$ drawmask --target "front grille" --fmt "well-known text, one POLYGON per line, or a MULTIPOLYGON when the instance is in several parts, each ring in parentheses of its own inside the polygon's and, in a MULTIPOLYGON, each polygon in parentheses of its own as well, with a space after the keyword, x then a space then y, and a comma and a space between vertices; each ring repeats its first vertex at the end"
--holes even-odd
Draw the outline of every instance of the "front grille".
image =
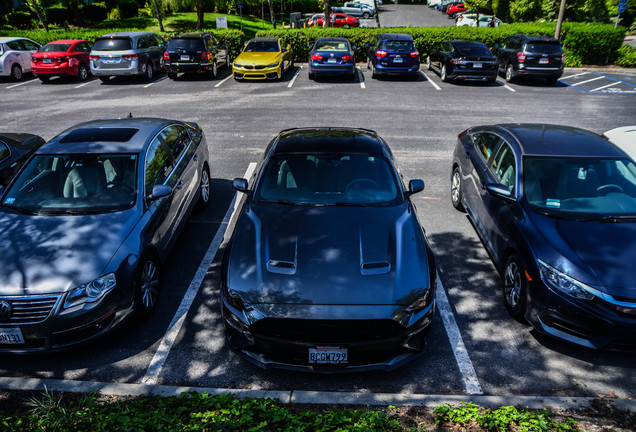
POLYGON ((251 329, 254 334, 297 342, 318 343, 346 343, 389 339, 399 336, 404 329, 400 324, 390 319, 380 320, 322 320, 300 319, 286 319, 266 318, 254 324, 251 329))
POLYGON ((267 66, 258 65, 254 67, 254 68, 258 70, 263 69, 267 68, 265 67, 267 66))
POLYGON ((249 65, 245 65, 244 67, 245 69, 249 69, 249 70, 253 69, 253 66, 249 65))
POLYGON ((57 302, 60 297, 59 295, 53 295, 49 296, 32 296, 10 297, 1 297, 0 300, 7 303, 11 306, 12 312, 9 318, 1 321, 1 323, 16 324, 22 325, 27 324, 35 324, 43 322, 51 313, 57 302))

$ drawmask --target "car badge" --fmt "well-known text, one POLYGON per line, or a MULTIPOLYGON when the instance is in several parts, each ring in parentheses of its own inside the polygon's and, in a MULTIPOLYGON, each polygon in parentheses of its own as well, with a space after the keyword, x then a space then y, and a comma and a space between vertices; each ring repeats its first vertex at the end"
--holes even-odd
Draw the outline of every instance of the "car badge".
POLYGON ((12 313, 12 309, 10 304, 4 301, 0 301, 0 322, 8 320, 11 317, 12 313))
POLYGON ((330 57, 334 57, 334 54, 332 53, 330 53, 330 57))

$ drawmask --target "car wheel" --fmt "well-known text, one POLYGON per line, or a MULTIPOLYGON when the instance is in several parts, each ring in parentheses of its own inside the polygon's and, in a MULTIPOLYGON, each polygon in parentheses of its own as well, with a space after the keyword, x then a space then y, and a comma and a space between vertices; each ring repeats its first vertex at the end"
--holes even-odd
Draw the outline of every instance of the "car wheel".
POLYGON ((364 14, 362 15, 364 19, 366 19, 370 18, 370 14, 368 12, 364 12, 366 13, 362 13, 364 14))
POLYGON ((218 72, 218 67, 216 61, 214 61, 213 64, 211 73, 211 77, 216 80, 218 72))
POLYGON ((78 68, 78 79, 81 81, 85 81, 88 77, 89 73, 87 68, 84 64, 80 64, 78 68))
POLYGON ((160 288, 160 270, 158 266, 157 261, 151 254, 145 254, 140 261, 137 277, 135 290, 134 311, 137 316, 143 319, 150 317, 156 308, 158 303, 160 288))
POLYGON ((145 66, 144 74, 145 79, 148 81, 152 80, 154 73, 152 65, 149 61, 145 66))
POLYGON ((309 80, 314 80, 315 78, 315 74, 314 74, 310 72, 309 71, 308 76, 309 80))
POLYGON ((426 66, 427 70, 431 71, 432 69, 432 64, 430 56, 427 56, 426 61, 426 66))
POLYGON ((37 77, 41 80, 40 81, 44 82, 48 82, 50 79, 50 77, 48 76, 44 76, 40 75, 37 77))
POLYGON ((512 83, 514 80, 514 72, 512 64, 508 64, 506 71, 505 78, 508 83, 512 83))
POLYGON ((110 80, 110 76, 101 76, 99 77, 100 81, 105 82, 109 81, 110 80))
POLYGON ((459 167, 455 167, 452 174, 451 183, 451 200, 454 208, 460 211, 465 211, 464 207, 462 203, 462 192, 461 175, 459 167))
POLYGON ((206 164, 202 171, 199 187, 199 196, 197 204, 197 208, 201 210, 206 208, 208 206, 210 197, 210 181, 209 170, 206 164))
POLYGON ((350 28, 350 25, 349 24, 345 24, 341 27, 346 28, 350 28))
POLYGON ((527 304, 527 281, 525 277, 525 270, 523 265, 518 256, 512 254, 507 260, 503 277, 503 294, 505 306, 509 313, 517 320, 521 322, 525 321, 524 317, 527 304))
POLYGON ((443 65, 440 74, 441 80, 444 82, 448 82, 449 80, 447 74, 446 65, 443 65))
POLYGON ((372 65, 372 79, 378 79, 378 74, 377 74, 375 66, 372 65))
POLYGON ((14 81, 20 81, 23 77, 23 72, 21 66, 17 64, 14 64, 11 69, 11 76, 14 81))
POLYGON ((176 72, 172 72, 171 71, 167 72, 167 74, 168 78, 173 80, 177 78, 177 74, 176 72))

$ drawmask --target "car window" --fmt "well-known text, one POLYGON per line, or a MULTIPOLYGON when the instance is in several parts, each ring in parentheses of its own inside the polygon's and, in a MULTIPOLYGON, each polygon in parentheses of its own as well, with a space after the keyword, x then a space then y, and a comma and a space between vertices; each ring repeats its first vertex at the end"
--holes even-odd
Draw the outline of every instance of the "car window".
POLYGON ((168 46, 168 50, 173 51, 171 50, 182 49, 188 51, 201 51, 205 50, 204 44, 202 39, 198 38, 174 38, 169 41, 168 46))
POLYGON ((345 41, 318 41, 316 44, 316 50, 324 51, 345 52, 349 52, 349 44, 345 41))
POLYGON ((23 45, 21 40, 17 40, 15 41, 7 42, 6 45, 12 50, 18 51, 23 50, 23 45))
POLYGON ((513 193, 515 193, 516 175, 516 165, 514 153, 510 146, 507 142, 503 142, 500 148, 492 161, 490 168, 491 171, 499 183, 507 188, 513 193))
POLYGON ((37 50, 41 47, 40 46, 33 42, 28 40, 23 40, 23 45, 25 50, 37 50))
POLYGON ((248 52, 279 52, 280 50, 279 46, 277 41, 250 41, 243 51, 248 52))
POLYGON ((71 44, 46 44, 37 51, 40 52, 66 52, 70 48, 71 44))
POLYGON ((175 125, 165 128, 159 135, 166 145, 170 150, 175 161, 179 159, 184 150, 190 142, 190 138, 185 129, 180 126, 175 125))
POLYGON ((153 185, 159 185, 164 184, 170 175, 173 169, 173 162, 166 148, 157 136, 150 145, 147 152, 144 173, 144 179, 147 193, 151 193, 153 185))
POLYGON ((0 161, 5 159, 6 158, 10 155, 10 151, 6 144, 0 142, 0 161))
POLYGON ((525 51, 528 52, 546 54, 552 54, 561 53, 562 51, 560 44, 556 41, 535 41, 527 43, 525 51))
POLYGON ((128 38, 106 38, 102 39, 98 39, 93 46, 93 51, 126 51, 132 49, 132 40, 128 38))
POLYGON ((478 44, 472 44, 468 45, 460 45, 456 48, 461 56, 491 56, 491 52, 486 45, 478 44))
POLYGON ((412 41, 395 41, 385 40, 380 43, 379 49, 392 51, 399 52, 409 52, 415 50, 414 45, 412 41))
POLYGON ((476 148, 478 149, 478 153, 485 162, 489 159, 496 147, 500 139, 500 137, 494 134, 486 132, 482 132, 473 134, 472 138, 476 148))
POLYGON ((149 47, 150 45, 149 41, 147 36, 142 36, 137 39, 137 48, 140 49, 145 49, 149 47))

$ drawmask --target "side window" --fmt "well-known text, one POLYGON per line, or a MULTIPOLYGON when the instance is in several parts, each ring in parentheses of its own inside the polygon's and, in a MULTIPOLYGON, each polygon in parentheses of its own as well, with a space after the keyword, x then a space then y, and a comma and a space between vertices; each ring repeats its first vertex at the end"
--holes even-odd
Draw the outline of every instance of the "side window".
POLYGON ((0 161, 4 160, 6 158, 10 155, 10 152, 8 148, 4 143, 0 142, 0 161))
POLYGON ((495 177, 501 184, 509 189, 513 193, 515 193, 516 173, 516 165, 514 153, 508 143, 504 142, 495 156, 490 167, 491 171, 495 177))
POLYGON ((164 129, 159 135, 171 152, 175 161, 179 159, 184 150, 188 145, 190 141, 189 136, 184 128, 180 126, 173 125, 164 129))
POLYGON ((17 51, 23 50, 23 45, 21 40, 17 40, 15 41, 7 42, 7 46, 12 50, 17 51))
POLYGON ((475 133, 472 138, 475 146, 478 150, 479 154, 486 163, 494 151, 501 137, 491 133, 483 132, 481 133, 475 133))
POLYGON ((144 49, 148 48, 149 45, 147 36, 141 36, 138 40, 138 49, 144 49))
POLYGON ((157 136, 150 145, 146 155, 144 174, 146 193, 149 193, 154 185, 159 185, 164 184, 170 175, 173 169, 172 160, 161 140, 157 136))
POLYGON ((26 50, 35 50, 39 49, 39 46, 33 42, 28 40, 23 40, 22 42, 25 49, 26 50))

